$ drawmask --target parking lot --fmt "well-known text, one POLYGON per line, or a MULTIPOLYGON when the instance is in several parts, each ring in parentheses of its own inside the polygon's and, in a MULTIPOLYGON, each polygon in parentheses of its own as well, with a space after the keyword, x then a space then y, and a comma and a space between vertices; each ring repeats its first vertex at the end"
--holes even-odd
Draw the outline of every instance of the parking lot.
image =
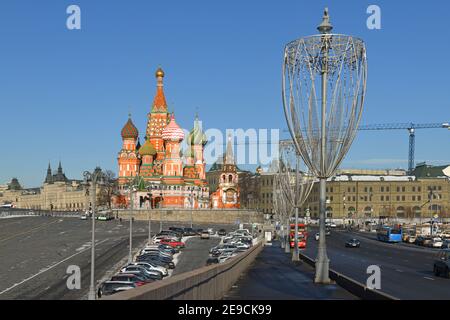
MULTIPOLYGON (((24 217, 16 218, 0 219, 0 250, 2 254, 0 261, 0 299, 86 299, 89 287, 90 271, 91 221, 70 217, 24 217), (81 290, 68 290, 66 284, 68 276, 67 268, 72 265, 79 266, 81 271, 81 290)), ((128 255, 129 233, 129 221, 113 221, 97 221, 96 226, 96 251, 95 276, 96 282, 104 279, 105 275, 126 260, 128 255)), ((180 267, 185 258, 190 264, 184 268, 187 272, 189 268, 199 266, 205 263, 204 251, 195 249, 197 245, 210 247, 206 245, 207 240, 202 242, 193 240, 191 247, 192 251, 186 250, 186 256, 180 259, 180 267), (202 256, 196 257, 200 251, 202 256), (190 263, 196 261, 199 263, 190 263)), ((137 251, 143 247, 148 238, 148 223, 136 221, 133 225, 133 249, 137 251)), ((152 225, 152 233, 156 234, 159 230, 159 221, 152 225)))

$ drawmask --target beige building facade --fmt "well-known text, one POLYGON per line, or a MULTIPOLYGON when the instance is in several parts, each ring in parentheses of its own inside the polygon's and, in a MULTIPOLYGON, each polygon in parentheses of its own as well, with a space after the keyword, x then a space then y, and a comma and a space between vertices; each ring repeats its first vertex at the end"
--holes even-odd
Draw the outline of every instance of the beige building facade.
MULTIPOLYGON (((10 204, 15 208, 21 209, 44 210, 67 211, 83 211, 90 205, 87 201, 86 191, 81 180, 68 180, 65 176, 60 165, 56 173, 52 174, 50 166, 47 171, 47 176, 43 185, 39 188, 25 189, 21 187, 17 179, 14 178, 8 186, 0 191, 0 205, 10 204)), ((101 193, 100 186, 97 190, 97 198, 99 198, 101 193)))

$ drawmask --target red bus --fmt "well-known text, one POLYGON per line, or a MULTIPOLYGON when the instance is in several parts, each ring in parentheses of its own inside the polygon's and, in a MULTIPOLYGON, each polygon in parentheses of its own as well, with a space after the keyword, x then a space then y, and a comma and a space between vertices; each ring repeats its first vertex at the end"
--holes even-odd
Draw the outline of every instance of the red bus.
MULTIPOLYGON (((299 223, 298 226, 298 248, 302 248, 302 249, 306 248, 307 238, 308 235, 307 230, 307 226, 303 223, 299 223)), ((295 224, 290 224, 290 247, 294 249, 295 243, 295 238, 294 240, 295 234, 295 224)))

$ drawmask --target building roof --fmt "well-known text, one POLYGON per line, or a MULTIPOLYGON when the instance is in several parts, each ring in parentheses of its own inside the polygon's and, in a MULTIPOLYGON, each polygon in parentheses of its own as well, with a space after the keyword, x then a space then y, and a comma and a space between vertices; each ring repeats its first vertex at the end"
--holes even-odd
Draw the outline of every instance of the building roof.
POLYGON ((121 135, 123 139, 137 139, 139 135, 139 134, 138 130, 134 124, 131 119, 131 113, 127 122, 124 126, 121 131, 121 135))
POLYGON ((17 191, 18 190, 22 190, 22 187, 19 182, 17 178, 13 178, 9 184, 8 185, 8 190, 13 190, 17 191))
POLYGON ((395 181, 399 182, 403 181, 407 182, 408 181, 416 181, 416 177, 412 176, 392 176, 386 175, 386 176, 364 175, 339 175, 327 179, 327 181, 337 181, 341 182, 350 181, 386 181, 390 182, 391 181, 395 181))
POLYGON ((436 166, 428 165, 424 162, 416 165, 416 167, 411 174, 419 178, 443 177, 448 176, 444 173, 449 171, 450 165, 436 166))
POLYGON ((172 114, 171 119, 169 123, 164 129, 162 132, 162 138, 165 140, 175 141, 179 141, 183 140, 185 136, 183 131, 178 125, 175 120, 174 114, 172 114))

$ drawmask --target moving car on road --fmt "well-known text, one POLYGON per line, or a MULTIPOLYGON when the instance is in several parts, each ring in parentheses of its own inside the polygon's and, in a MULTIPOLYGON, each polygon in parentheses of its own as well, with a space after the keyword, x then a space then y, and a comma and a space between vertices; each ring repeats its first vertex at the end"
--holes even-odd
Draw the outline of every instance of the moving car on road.
POLYGON ((355 248, 359 248, 360 246, 360 241, 356 239, 352 239, 348 240, 345 244, 345 247, 355 248))
POLYGON ((442 249, 444 250, 440 250, 435 259, 434 265, 433 267, 433 271, 436 276, 446 276, 444 277, 450 278, 450 249, 442 249))
POLYGON ((218 231, 218 235, 221 236, 226 236, 226 230, 225 229, 221 229, 218 231))

